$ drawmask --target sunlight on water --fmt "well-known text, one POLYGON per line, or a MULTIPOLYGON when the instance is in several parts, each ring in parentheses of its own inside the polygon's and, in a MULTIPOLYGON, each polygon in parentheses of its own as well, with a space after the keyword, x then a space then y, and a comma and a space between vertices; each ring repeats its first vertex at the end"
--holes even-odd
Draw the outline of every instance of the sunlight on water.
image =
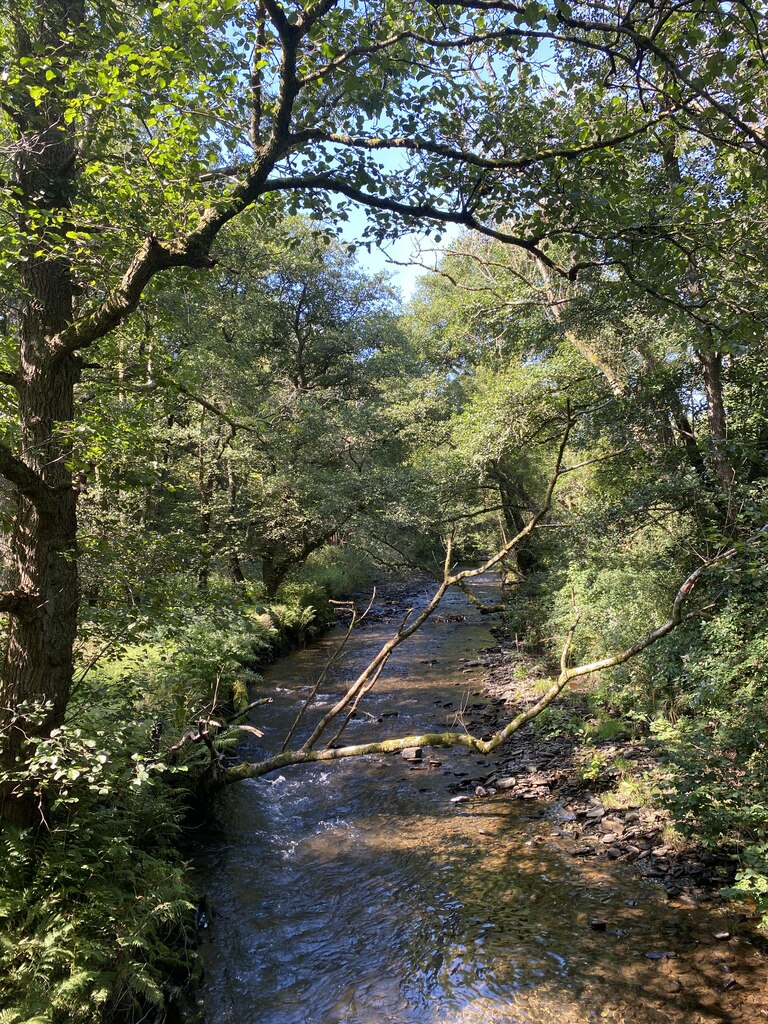
MULTIPOLYGON (((218 829, 207 837, 199 857, 200 887, 210 895, 214 915, 203 952, 206 964, 205 1008, 207 1024, 591 1024, 606 1021, 612 1024, 758 1024, 740 994, 723 994, 722 952, 698 941, 714 929, 702 911, 675 911, 655 897, 651 888, 612 863, 572 859, 556 836, 545 805, 519 803, 502 796, 452 805, 449 787, 458 772, 482 775, 488 767, 466 751, 440 751, 431 764, 409 765, 398 756, 340 762, 329 769, 301 768, 232 788, 221 800, 218 829), (677 951, 675 959, 649 961, 647 951, 661 947, 677 951), (609 923, 602 933, 590 928, 590 919, 600 917, 609 923)), ((472 617, 459 594, 448 608, 466 611, 469 621, 432 623, 395 659, 368 709, 399 714, 375 723, 363 718, 354 728, 374 736, 432 726, 447 704, 469 699, 473 676, 460 668, 460 659, 489 643, 488 623, 472 617)), ((263 713, 270 737, 284 735, 305 695, 306 685, 327 659, 329 641, 288 658, 268 671, 266 684, 297 680, 263 713)), ((349 673, 375 646, 370 636, 360 636, 346 658, 349 673)), ((333 702, 336 693, 323 693, 322 702, 333 702)))

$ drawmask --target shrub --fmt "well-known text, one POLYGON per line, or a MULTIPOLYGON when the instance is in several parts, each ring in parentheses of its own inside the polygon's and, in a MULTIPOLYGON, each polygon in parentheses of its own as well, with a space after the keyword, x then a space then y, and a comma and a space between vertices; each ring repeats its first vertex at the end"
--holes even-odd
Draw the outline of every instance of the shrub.
POLYGON ((179 831, 184 792, 168 784, 168 767, 149 752, 133 753, 142 741, 131 728, 89 732, 65 726, 38 743, 24 773, 6 774, 1 781, 33 790, 43 812, 39 829, 22 831, 5 826, 2 836, 3 855, 0 859, 0 915, 4 922, 0 943, 0 1009, 8 1020, 54 1024, 96 1024, 103 1021, 162 1021, 165 1001, 175 988, 184 984, 192 967, 193 903, 175 843, 179 831))

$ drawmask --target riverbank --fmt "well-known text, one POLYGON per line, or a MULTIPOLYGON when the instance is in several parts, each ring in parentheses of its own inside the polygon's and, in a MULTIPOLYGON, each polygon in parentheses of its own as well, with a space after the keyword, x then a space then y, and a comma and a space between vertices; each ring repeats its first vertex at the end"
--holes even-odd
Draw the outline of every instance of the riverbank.
MULTIPOLYGON (((574 735, 574 723, 588 727, 591 711, 585 693, 567 692, 545 716, 520 730, 500 749, 492 772, 459 781, 449 788, 458 794, 490 797, 502 792, 510 799, 548 802, 550 818, 574 858, 613 861, 632 865, 637 874, 662 886, 667 899, 683 906, 720 904, 730 906, 720 891, 733 880, 733 861, 726 851, 708 850, 686 841, 674 828, 669 814, 658 802, 664 777, 663 749, 649 745, 646 739, 619 735, 608 738, 592 737, 585 743, 582 735, 574 735)), ((533 705, 540 695, 546 675, 543 658, 534 656, 507 635, 502 626, 493 628, 499 643, 486 649, 464 666, 466 672, 483 669, 482 679, 474 685, 462 717, 469 731, 486 736, 500 727, 515 714, 533 705)), ((742 908, 739 918, 748 919, 742 908)))

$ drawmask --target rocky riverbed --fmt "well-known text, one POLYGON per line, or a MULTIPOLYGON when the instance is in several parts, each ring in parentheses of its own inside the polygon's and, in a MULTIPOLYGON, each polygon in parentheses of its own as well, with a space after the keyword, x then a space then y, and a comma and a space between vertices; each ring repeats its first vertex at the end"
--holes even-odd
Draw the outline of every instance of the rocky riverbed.
MULTIPOLYGON (((525 801, 547 801, 552 821, 574 858, 596 858, 632 864, 637 873, 662 885, 668 898, 688 905, 722 900, 719 892, 729 879, 730 858, 682 842, 670 827, 669 814, 662 808, 613 793, 620 776, 629 773, 640 780, 661 770, 660 754, 641 740, 629 739, 590 742, 595 777, 587 779, 579 742, 574 737, 543 735, 532 723, 519 731, 499 750, 492 772, 465 777, 449 786, 456 794, 486 798, 499 793, 525 801), (672 841, 664 840, 672 832, 672 841)), ((501 642, 463 663, 467 673, 483 670, 482 677, 469 693, 470 701, 456 702, 457 716, 472 733, 487 736, 538 699, 537 682, 544 678, 542 660, 529 657, 518 644, 511 645, 502 628, 496 630, 501 642)), ((572 694, 567 697, 570 715, 589 717, 588 703, 582 696, 572 694)))

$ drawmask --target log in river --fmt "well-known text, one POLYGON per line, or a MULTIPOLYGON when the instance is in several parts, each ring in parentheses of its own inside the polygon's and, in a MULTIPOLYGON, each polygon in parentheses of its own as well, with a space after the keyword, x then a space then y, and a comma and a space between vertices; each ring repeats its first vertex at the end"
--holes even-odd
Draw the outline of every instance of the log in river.
MULTIPOLYGON (((738 908, 681 907, 666 900, 663 891, 622 864, 573 857, 573 842, 557 828, 557 806, 551 801, 522 801, 503 794, 456 799, 456 782, 487 777, 495 764, 462 749, 425 752, 417 762, 395 755, 288 769, 276 776, 238 783, 222 794, 214 819, 198 836, 195 854, 198 883, 210 900, 211 918, 202 948, 206 971, 202 997, 207 1024, 586 1024, 591 1021, 636 1024, 768 1021, 764 954, 739 923, 738 908)), ((481 617, 460 592, 449 594, 436 617, 398 651, 344 738, 347 743, 454 727, 461 709, 484 700, 477 693, 483 667, 470 664, 491 641, 491 620, 481 617)), ((339 637, 333 629, 322 641, 282 659, 265 673, 264 689, 276 699, 253 720, 267 734, 242 753, 255 758, 276 750, 339 637)), ((402 601, 378 604, 374 620, 355 633, 342 662, 325 681, 306 723, 321 715, 402 618, 402 601)), ((486 598, 494 599, 492 580, 474 583, 486 598)), ((426 596, 413 587, 407 597, 418 606, 426 596)))

